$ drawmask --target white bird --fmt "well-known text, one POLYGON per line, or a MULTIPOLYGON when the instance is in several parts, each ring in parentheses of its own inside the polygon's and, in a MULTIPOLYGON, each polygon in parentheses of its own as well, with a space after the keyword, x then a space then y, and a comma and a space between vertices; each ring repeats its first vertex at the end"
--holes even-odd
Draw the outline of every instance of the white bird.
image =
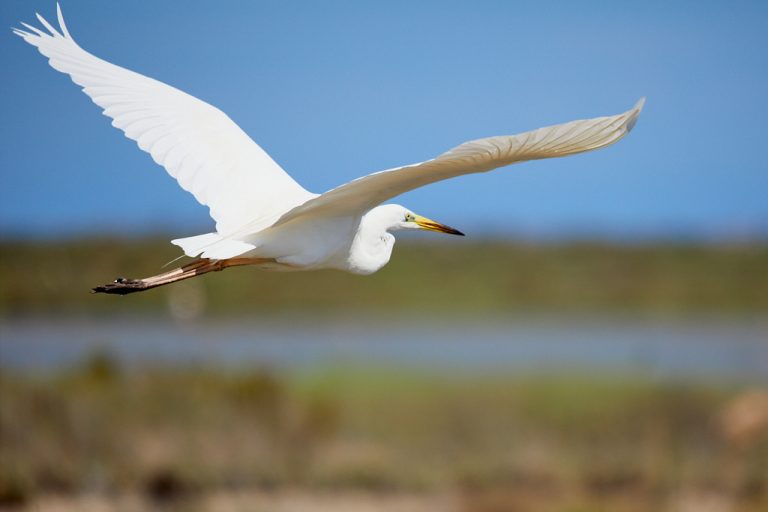
POLYGON ((618 141, 633 128, 645 99, 623 114, 565 123, 515 135, 490 137, 466 142, 430 160, 369 174, 321 194, 311 193, 298 184, 222 111, 173 87, 95 57, 77 45, 69 33, 57 3, 59 31, 37 13, 44 30, 22 23, 27 30, 12 30, 48 58, 50 66, 69 75, 127 137, 145 151, 202 204, 208 206, 217 231, 172 241, 188 256, 196 258, 192 263, 159 275, 137 280, 120 278, 93 291, 122 294, 144 290, 237 265, 250 265, 273 270, 339 269, 357 274, 372 274, 388 263, 395 241, 393 230, 418 229, 461 235, 459 231, 416 214, 401 205, 380 204, 409 190, 460 175, 483 172, 522 161, 565 156, 601 148, 618 141))

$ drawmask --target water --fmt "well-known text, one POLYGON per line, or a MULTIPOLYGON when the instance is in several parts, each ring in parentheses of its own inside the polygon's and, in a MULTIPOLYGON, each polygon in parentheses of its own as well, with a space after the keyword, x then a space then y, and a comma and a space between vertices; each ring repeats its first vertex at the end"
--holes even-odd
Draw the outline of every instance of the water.
POLYGON ((26 318, 0 321, 0 367, 18 369, 45 369, 72 366, 96 350, 108 352, 125 364, 182 364, 232 366, 265 366, 291 369, 333 364, 374 364, 469 372, 498 370, 526 372, 574 370, 628 371, 666 378, 711 377, 768 382, 768 320, 746 319, 702 319, 650 320, 607 317, 574 318, 556 317, 508 319, 460 320, 334 317, 318 319, 263 319, 178 323, 170 319, 151 318, 77 319, 26 318))

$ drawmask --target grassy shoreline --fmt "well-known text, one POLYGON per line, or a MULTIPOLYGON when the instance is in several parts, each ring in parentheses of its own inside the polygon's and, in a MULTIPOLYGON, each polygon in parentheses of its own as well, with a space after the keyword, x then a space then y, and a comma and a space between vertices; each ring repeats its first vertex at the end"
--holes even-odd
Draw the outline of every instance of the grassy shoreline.
POLYGON ((126 298, 89 295, 90 288, 121 275, 133 278, 156 273, 178 254, 166 241, 150 239, 133 241, 87 240, 58 243, 0 242, 0 314, 126 314, 165 310, 176 305, 198 307, 207 315, 247 314, 255 311, 306 314, 340 311, 468 315, 531 312, 585 313, 598 312, 668 315, 706 313, 741 314, 764 314, 768 309, 768 245, 657 245, 615 246, 596 244, 531 245, 502 242, 435 244, 398 243, 391 263, 376 275, 361 277, 334 271, 271 273, 246 268, 232 270, 126 298))

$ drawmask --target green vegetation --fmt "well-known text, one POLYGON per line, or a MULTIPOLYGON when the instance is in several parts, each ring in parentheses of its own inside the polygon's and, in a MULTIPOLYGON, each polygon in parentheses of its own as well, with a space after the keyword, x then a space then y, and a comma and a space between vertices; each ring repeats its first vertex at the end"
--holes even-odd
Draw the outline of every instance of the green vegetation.
POLYGON ((124 241, 94 240, 44 244, 6 243, 0 246, 0 313, 132 313, 161 310, 180 296, 194 295, 210 314, 277 312, 313 313, 330 310, 363 311, 375 309, 419 314, 442 313, 473 315, 479 313, 501 314, 525 311, 591 312, 632 312, 667 314, 696 312, 755 313, 768 311, 768 245, 711 246, 681 245, 638 246, 610 246, 593 244, 531 245, 496 242, 480 243, 398 244, 392 262, 379 273, 364 278, 333 271, 293 273, 270 273, 247 268, 238 268, 165 288, 123 298, 89 295, 88 289, 118 276, 141 277, 161 272, 161 265, 177 256, 176 249, 163 240, 124 241))
POLYGON ((292 374, 277 374, 267 371, 227 371, 212 369, 123 369, 105 355, 96 355, 82 367, 48 376, 4 374, 0 381, 0 451, 4 458, 0 475, 0 502, 32 503, 43 495, 77 496, 84 491, 113 496, 131 492, 151 502, 204 495, 223 489, 233 493, 246 489, 267 493, 290 489, 342 493, 351 490, 378 495, 406 492, 421 495, 450 490, 463 511, 502 510, 609 510, 616 511, 665 510, 682 495, 714 494, 734 505, 728 510, 764 510, 768 503, 768 392, 699 383, 658 382, 629 377, 552 376, 424 374, 385 368, 328 368, 292 374), (744 424, 743 411, 751 411, 744 424))

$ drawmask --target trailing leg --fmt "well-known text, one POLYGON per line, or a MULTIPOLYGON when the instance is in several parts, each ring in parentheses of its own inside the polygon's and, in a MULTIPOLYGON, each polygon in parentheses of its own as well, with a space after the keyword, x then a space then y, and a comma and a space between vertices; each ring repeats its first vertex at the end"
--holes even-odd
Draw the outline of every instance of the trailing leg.
POLYGON ((188 264, 165 273, 141 279, 133 279, 117 278, 114 282, 93 288, 91 293, 102 293, 123 295, 146 290, 169 284, 186 279, 199 276, 212 271, 219 271, 232 266, 247 265, 265 261, 263 260, 248 258, 235 258, 223 260, 213 260, 202 258, 188 264))

